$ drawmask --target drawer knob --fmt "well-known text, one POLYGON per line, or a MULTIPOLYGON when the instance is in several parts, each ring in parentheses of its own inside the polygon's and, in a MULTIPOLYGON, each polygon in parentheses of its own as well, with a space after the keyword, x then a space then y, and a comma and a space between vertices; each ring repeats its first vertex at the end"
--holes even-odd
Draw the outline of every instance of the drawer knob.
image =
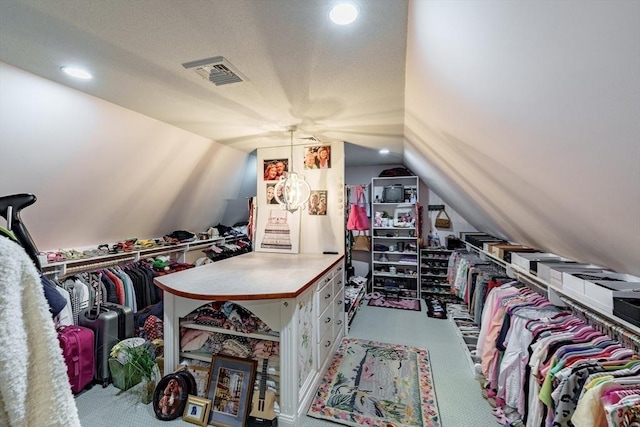
POLYGON ((340 305, 344 302, 341 300, 340 300, 336 303, 339 305, 340 305))
POLYGON ((336 323, 338 324, 336 325, 342 325, 343 321, 342 323, 342 320, 338 320, 336 323))
POLYGON ((329 323, 331 321, 331 317, 327 317, 325 320, 325 323, 329 323))
POLYGON ((326 341, 325 346, 325 347, 329 347, 331 345, 331 341, 326 341))
POLYGON ((329 292, 325 297, 325 299, 327 299, 331 298, 331 294, 329 292))

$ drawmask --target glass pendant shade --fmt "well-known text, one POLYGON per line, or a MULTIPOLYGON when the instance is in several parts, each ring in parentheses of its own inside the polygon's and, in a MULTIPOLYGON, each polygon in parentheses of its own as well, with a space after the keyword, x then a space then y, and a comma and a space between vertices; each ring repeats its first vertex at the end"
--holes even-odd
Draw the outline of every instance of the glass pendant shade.
POLYGON ((310 197, 311 189, 304 176, 296 174, 293 170, 293 132, 296 128, 292 127, 289 129, 291 140, 291 171, 281 176, 274 189, 274 194, 276 201, 280 204, 281 208, 293 213, 297 210, 304 207, 310 197))
POLYGON ((276 199, 280 204, 282 208, 290 212, 294 212, 300 208, 303 208, 305 204, 308 200, 311 192, 310 187, 304 176, 299 175, 293 171, 285 173, 278 182, 275 187, 274 195, 276 199))

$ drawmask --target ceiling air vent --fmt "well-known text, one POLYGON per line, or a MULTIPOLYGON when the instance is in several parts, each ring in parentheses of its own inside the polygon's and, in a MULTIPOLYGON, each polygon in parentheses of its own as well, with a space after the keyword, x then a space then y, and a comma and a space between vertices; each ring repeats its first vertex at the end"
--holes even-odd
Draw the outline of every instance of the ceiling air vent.
POLYGON ((203 78, 213 83, 218 86, 228 84, 249 81, 249 79, 243 75, 221 55, 216 57, 210 58, 184 63, 182 64, 185 69, 192 69, 203 78))
POLYGON ((307 137, 301 137, 297 138, 300 140, 304 140, 312 142, 319 142, 321 141, 314 136, 309 136, 307 137))

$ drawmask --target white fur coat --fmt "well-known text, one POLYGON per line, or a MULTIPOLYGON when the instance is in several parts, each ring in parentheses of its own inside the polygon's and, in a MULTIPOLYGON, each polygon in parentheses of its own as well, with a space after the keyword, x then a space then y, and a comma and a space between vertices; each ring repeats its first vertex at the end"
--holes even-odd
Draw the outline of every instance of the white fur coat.
POLYGON ((66 368, 59 345, 55 328, 44 293, 37 270, 21 246, 5 237, 0 237, 0 426, 23 427, 57 426, 66 427, 80 426, 76 405, 67 377, 66 368))

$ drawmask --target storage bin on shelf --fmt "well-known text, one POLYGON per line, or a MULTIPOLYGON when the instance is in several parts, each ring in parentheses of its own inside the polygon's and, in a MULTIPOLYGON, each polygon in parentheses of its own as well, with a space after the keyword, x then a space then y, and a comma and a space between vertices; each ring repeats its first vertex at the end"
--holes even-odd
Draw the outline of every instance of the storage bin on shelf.
POLYGON ((551 253, 534 252, 536 253, 518 252, 512 254, 511 263, 527 272, 537 272, 539 262, 550 261, 560 261, 563 259, 559 256, 551 253))
POLYGON ((613 297, 613 314, 618 317, 636 326, 640 327, 640 297, 633 298, 613 297))
POLYGON ((573 272, 571 271, 580 272, 603 272, 606 270, 601 267, 591 264, 578 263, 573 261, 551 262, 544 261, 538 263, 537 277, 547 283, 549 283, 559 289, 563 289, 563 272, 573 272))
POLYGON ((604 271, 604 272, 571 273, 567 272, 563 272, 563 291, 578 301, 599 309, 608 314, 613 314, 613 297, 627 297, 629 298, 640 297, 640 278, 630 275, 604 271))

